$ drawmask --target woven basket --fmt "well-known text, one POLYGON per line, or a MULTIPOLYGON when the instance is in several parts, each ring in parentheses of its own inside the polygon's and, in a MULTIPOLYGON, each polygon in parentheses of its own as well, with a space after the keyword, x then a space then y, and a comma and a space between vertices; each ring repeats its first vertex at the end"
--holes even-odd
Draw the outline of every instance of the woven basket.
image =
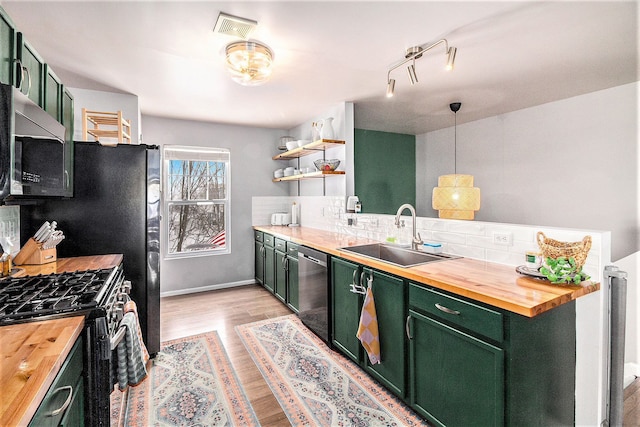
POLYGON ((543 232, 539 231, 537 234, 537 241, 543 256, 543 260, 549 257, 556 259, 562 257, 568 258, 572 257, 575 259, 577 267, 582 267, 585 262, 592 243, 591 236, 587 235, 579 242, 562 242, 552 239, 546 237, 543 232))

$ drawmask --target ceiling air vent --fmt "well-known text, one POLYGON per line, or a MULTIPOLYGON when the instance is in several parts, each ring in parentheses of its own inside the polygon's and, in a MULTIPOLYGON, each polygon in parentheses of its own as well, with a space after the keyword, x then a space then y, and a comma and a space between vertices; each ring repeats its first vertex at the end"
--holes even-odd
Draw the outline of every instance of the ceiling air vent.
POLYGON ((215 34, 220 34, 247 39, 256 27, 258 21, 255 21, 226 14, 221 12, 218 17, 217 21, 213 30, 215 34))

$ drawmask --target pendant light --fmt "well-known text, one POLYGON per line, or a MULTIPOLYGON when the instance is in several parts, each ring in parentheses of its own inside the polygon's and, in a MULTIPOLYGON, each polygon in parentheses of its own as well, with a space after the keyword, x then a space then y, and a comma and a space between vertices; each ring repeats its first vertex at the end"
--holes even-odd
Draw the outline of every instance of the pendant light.
POLYGON ((454 129, 454 174, 444 175, 438 177, 438 187, 433 188, 432 199, 432 207, 439 211, 439 218, 469 220, 473 220, 475 212, 480 209, 480 188, 473 187, 474 175, 457 174, 457 112, 461 106, 460 102, 450 103, 450 108, 454 113, 455 120, 454 129))

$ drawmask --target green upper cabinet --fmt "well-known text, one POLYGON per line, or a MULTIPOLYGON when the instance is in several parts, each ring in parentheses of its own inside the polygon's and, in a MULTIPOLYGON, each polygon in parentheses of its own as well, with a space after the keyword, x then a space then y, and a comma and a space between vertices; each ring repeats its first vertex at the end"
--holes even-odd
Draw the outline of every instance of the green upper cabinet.
POLYGON ((354 136, 354 189, 362 204, 362 211, 368 213, 395 214, 399 206, 405 203, 409 203, 415 206, 416 194, 416 156, 415 152, 416 144, 415 135, 401 134, 369 130, 355 129, 354 136))
POLYGON ((15 27, 11 20, 1 7, 0 10, 0 83, 14 85, 14 65, 16 58, 16 32, 15 27))
POLYGON ((62 115, 63 99, 63 87, 62 83, 48 64, 45 64, 45 69, 44 73, 45 79, 45 84, 43 94, 44 99, 43 101, 44 109, 53 117, 58 121, 62 123, 63 121, 62 115))
POLYGON ((69 197, 73 197, 74 169, 74 142, 73 138, 74 132, 74 98, 67 88, 62 87, 61 114, 62 123, 65 127, 65 142, 66 146, 65 151, 65 170, 67 182, 66 183, 66 192, 65 196, 69 197))
POLYGON ((25 39, 23 33, 17 32, 17 58, 18 60, 16 72, 16 86, 34 102, 44 108, 44 83, 45 65, 42 59, 35 50, 25 39))

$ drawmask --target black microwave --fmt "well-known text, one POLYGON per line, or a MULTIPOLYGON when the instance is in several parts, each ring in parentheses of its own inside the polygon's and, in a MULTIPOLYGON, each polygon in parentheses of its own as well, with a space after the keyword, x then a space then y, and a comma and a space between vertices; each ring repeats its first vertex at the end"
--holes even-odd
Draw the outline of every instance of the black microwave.
POLYGON ((0 161, 2 168, 0 179, 0 200, 7 204, 17 203, 21 201, 49 197, 58 197, 71 196, 70 168, 72 164, 70 157, 72 153, 65 140, 65 127, 13 86, 0 84, 0 161))

